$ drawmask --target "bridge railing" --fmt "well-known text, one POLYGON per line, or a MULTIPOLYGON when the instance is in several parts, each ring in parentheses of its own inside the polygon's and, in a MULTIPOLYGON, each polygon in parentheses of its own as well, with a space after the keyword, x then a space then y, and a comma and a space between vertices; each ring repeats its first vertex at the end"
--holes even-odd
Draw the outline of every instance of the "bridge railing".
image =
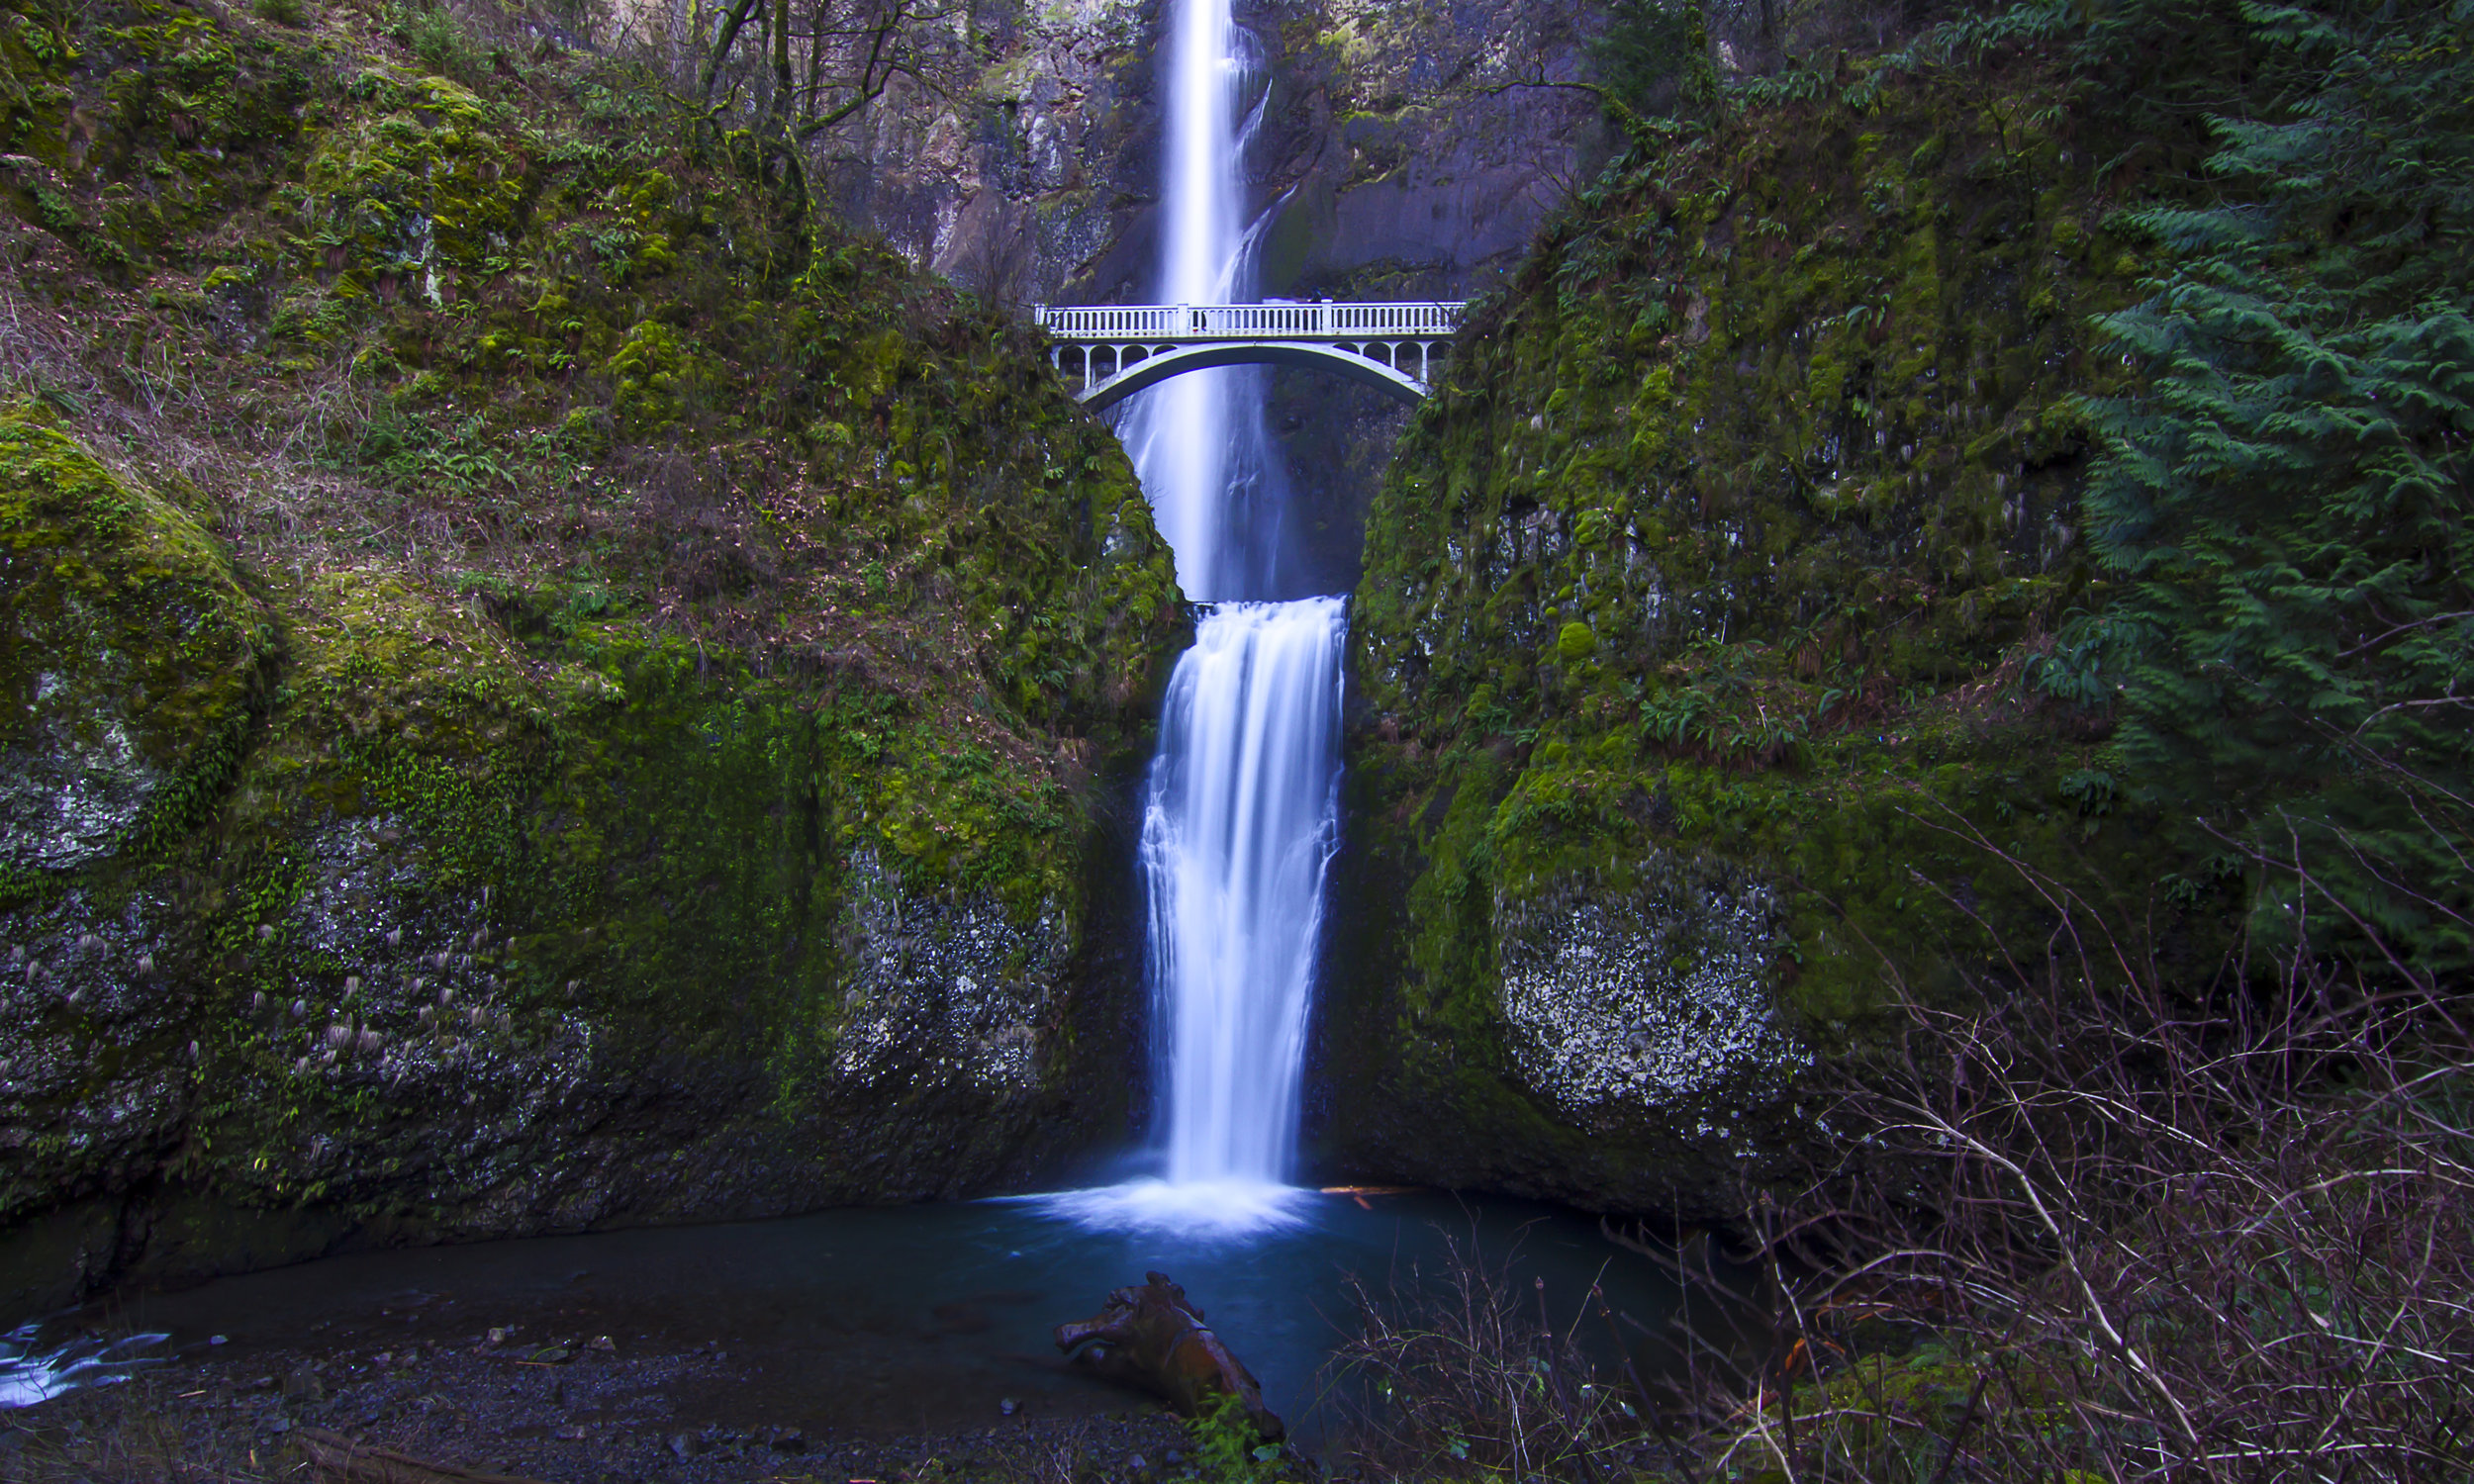
POLYGON ((1040 307, 1035 313, 1036 320, 1056 338, 1078 339, 1162 338, 1176 333, 1172 327, 1178 313, 1177 307, 1163 306, 1061 308, 1040 307))
POLYGON ((1090 307, 1037 307, 1035 317, 1053 337, 1064 340, 1119 341, 1283 338, 1304 339, 1438 338, 1452 334, 1467 307, 1464 302, 1346 303, 1324 302, 1297 304, 1196 305, 1090 307))

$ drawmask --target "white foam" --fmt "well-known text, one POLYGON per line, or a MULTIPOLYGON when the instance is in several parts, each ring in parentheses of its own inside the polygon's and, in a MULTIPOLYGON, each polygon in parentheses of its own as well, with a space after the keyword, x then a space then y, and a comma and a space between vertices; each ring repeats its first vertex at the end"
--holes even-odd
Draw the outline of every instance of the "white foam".
POLYGON ((1201 1241, 1232 1240, 1307 1225, 1316 1192, 1305 1187, 1243 1179, 1172 1180, 1146 1179, 1110 1186, 1057 1192, 1022 1198, 1035 1208, 1088 1230, 1157 1233, 1201 1241))
POLYGON ((41 1349, 38 1326, 30 1323, 0 1338, 0 1411, 29 1407, 83 1387, 126 1381, 134 1369, 153 1359, 138 1353, 162 1343, 167 1337, 160 1333, 140 1334, 113 1341, 80 1341, 49 1349, 41 1349))

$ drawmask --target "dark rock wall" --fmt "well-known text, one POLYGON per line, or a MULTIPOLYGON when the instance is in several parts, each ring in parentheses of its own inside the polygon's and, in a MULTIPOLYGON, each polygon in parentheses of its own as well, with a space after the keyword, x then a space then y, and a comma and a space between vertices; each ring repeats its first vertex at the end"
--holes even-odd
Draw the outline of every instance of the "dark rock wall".
POLYGON ((9 422, 5 446, 47 459, 16 493, 45 513, 9 522, 7 688, 29 720, 0 729, 16 854, 0 918, 0 1136, 12 1153, 0 1191, 0 1301, 19 1314, 129 1273, 162 1276, 304 1255, 344 1239, 464 1238, 968 1194, 1125 1127, 1139 982, 1124 776, 1065 788, 830 671, 707 654, 621 619, 527 646, 476 604, 445 603, 396 579, 344 572, 253 588, 181 511, 95 462, 57 430, 9 422), (83 737, 53 714, 67 692, 93 693, 83 737), (129 668, 187 650, 194 665, 134 683, 129 668))
MULTIPOLYGON (((1611 142, 1591 94, 1551 85, 1584 75, 1600 9, 1587 0, 1537 3, 1241 3, 1238 17, 1267 46, 1264 110, 1247 161, 1256 207, 1272 215, 1262 244, 1263 291, 1278 298, 1465 299, 1500 283, 1527 251, 1545 217, 1602 164, 1611 142)), ((1161 122, 1151 60, 1164 23, 1160 4, 1084 0, 1048 8, 983 7, 976 23, 997 53, 965 109, 913 95, 896 98, 824 147, 840 210, 934 269, 1009 303, 1143 303, 1155 293, 1161 122)), ((1337 593, 1355 585, 1365 510, 1402 419, 1398 407, 1378 393, 1305 371, 1273 372, 1274 422, 1297 505, 1290 518, 1311 587, 1337 593)))
POLYGON ((2020 685, 2060 619, 2103 594, 2076 541, 2074 495, 2086 449, 2072 396, 2108 385, 2087 317, 2129 300, 2141 263, 2104 224, 2138 172, 2093 173, 2128 146, 2035 64, 1990 79, 1849 74, 1808 102, 1754 108, 1638 157, 1579 204, 1464 334, 1447 389, 1414 416, 1373 510, 1357 605, 1350 803, 1316 1109, 1331 1172, 1546 1195, 1594 1208, 1726 1216, 1765 1174, 1768 1153, 1824 1131, 1797 1091, 1803 1067, 1877 1051, 1900 998, 1962 1000, 2007 947, 2058 942, 2053 904, 2076 895, 2196 942, 2223 928, 2143 816, 2122 807, 2092 760, 2102 722, 2020 685))
POLYGON ((496 58, 439 11, 397 33, 338 9, 308 30, 252 16, 154 6, 8 9, 0 265, 13 389, 0 411, 0 1317, 23 1315, 109 1282, 276 1263, 352 1243, 459 1239, 966 1195, 1123 1134, 1139 1076, 1139 921, 1127 809, 1168 663, 1189 627, 1123 453, 1072 403, 1013 325, 782 199, 783 177, 741 141, 699 131, 624 65, 552 49, 496 58))
MULTIPOLYGON (((1239 19, 1268 48, 1262 118, 1247 160, 1257 208, 1275 212, 1263 253, 1265 291, 1284 296, 1462 297, 1500 279, 1523 254, 1545 214, 1603 160, 1609 143, 1589 94, 1547 85, 1580 76, 1597 12, 1583 3, 1377 5, 1354 0, 1239 5, 1239 19)), ((1153 291, 1161 120, 1152 60, 1166 19, 1157 0, 1082 0, 1048 8, 985 5, 972 18, 994 55, 963 106, 900 90, 819 150, 844 211, 925 265, 1008 302, 1138 302, 1153 291)))

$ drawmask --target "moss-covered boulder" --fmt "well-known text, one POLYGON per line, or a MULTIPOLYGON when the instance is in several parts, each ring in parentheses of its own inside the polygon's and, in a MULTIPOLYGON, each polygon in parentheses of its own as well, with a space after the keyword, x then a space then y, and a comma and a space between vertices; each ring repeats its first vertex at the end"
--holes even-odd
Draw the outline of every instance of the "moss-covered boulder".
POLYGON ((78 867, 151 835, 172 834, 190 825, 231 775, 264 678, 270 631, 218 549, 193 516, 107 468, 79 443, 33 410, 0 408, 0 601, 6 604, 0 635, 0 870, 13 880, 78 867))
POLYGON ((2090 762, 2102 722, 2019 686, 2064 615, 2102 596, 2076 540, 2074 498, 2086 443, 2070 399, 2105 382, 2086 317, 2126 302, 2139 263, 2104 224, 2138 170, 2095 171, 2125 143, 2061 77, 2026 61, 1999 75, 1851 75, 1643 152, 1582 199, 1509 290, 1476 308, 1437 397, 1416 416, 1374 511, 1358 603, 1350 849, 1327 1047, 1326 1156, 1348 1170, 1706 1217, 1739 1210, 1768 1152, 1815 1131, 1821 1110, 1798 1106, 1797 1071, 1819 1058, 1867 1055, 1901 998, 1960 997, 2006 944, 2046 942, 2070 895, 2207 933, 2207 898, 2090 762))

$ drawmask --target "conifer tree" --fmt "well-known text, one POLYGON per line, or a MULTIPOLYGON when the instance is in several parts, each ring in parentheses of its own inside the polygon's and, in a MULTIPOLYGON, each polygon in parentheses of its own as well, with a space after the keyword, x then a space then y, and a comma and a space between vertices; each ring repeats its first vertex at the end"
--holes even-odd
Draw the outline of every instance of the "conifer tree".
POLYGON ((2308 84, 2251 118, 2217 120, 2227 204, 2141 213, 2162 261, 2145 302, 2099 326, 2143 372, 2139 393, 2090 405, 2103 449, 2084 500, 2085 524, 2095 552, 2121 583, 2115 606, 2068 637, 2101 662, 2121 715, 2113 762, 2123 784, 2253 862, 2254 925, 2287 934, 2309 914, 2333 914, 2427 969, 2463 968, 2474 955, 2474 866, 2466 859, 2474 808, 2474 2, 2244 6, 2259 57, 2308 84))

